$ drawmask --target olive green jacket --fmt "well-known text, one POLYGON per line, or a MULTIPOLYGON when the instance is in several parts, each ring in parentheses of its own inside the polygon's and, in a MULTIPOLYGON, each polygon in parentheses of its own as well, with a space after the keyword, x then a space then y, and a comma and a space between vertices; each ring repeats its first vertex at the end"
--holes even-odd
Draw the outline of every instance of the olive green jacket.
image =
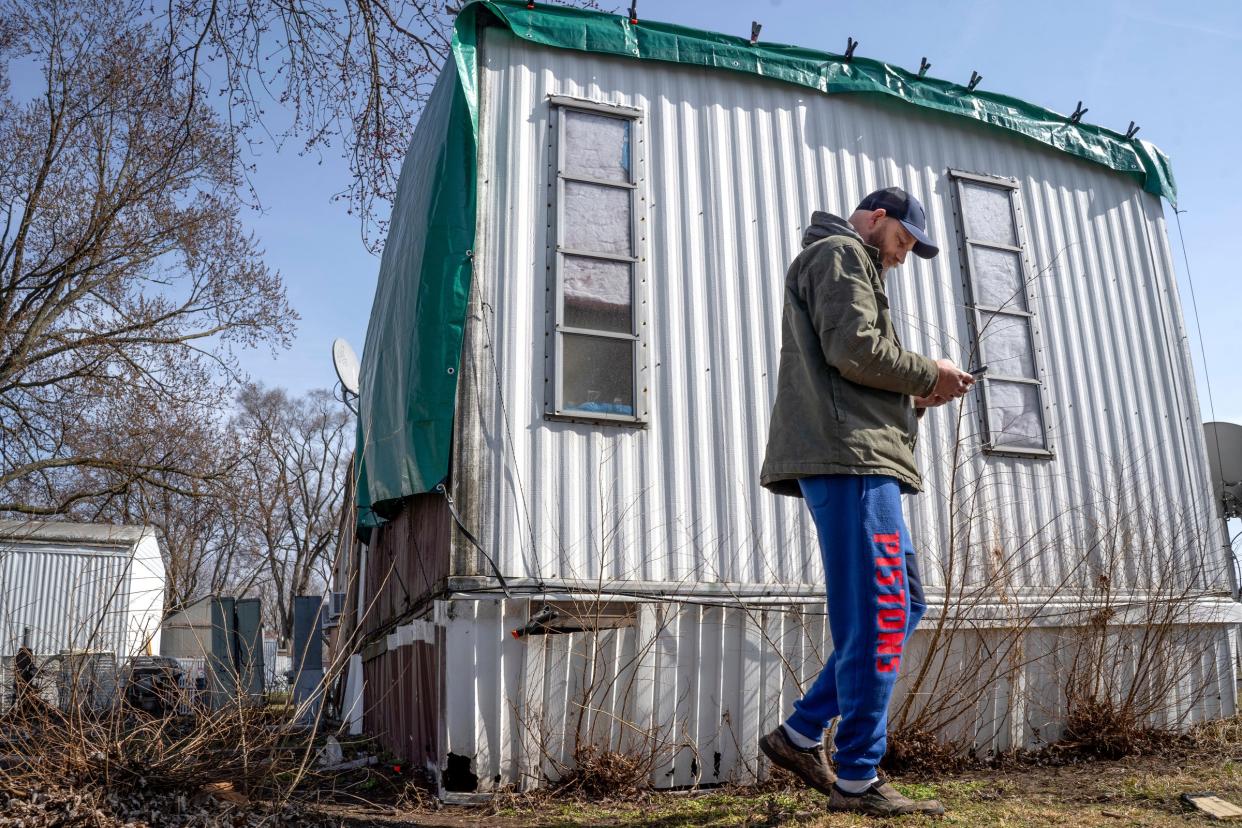
POLYGON ((781 352, 776 399, 772 412, 766 456, 761 471, 760 484, 779 494, 801 496, 797 478, 830 474, 882 475, 895 477, 906 491, 920 491, 922 482, 913 457, 918 421, 911 397, 930 394, 938 377, 934 360, 902 349, 890 320, 877 249, 867 245, 844 219, 817 211, 803 241, 804 249, 789 267, 785 281, 781 352))

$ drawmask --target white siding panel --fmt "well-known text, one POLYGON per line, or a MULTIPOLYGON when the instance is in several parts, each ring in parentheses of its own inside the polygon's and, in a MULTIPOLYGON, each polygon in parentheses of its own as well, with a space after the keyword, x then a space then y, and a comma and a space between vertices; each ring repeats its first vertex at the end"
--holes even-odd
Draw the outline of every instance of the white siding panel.
POLYGON ((122 657, 146 652, 149 643, 152 652, 158 652, 164 593, 164 572, 157 539, 149 533, 132 546, 112 547, 28 539, 0 539, 0 657, 11 657, 22 644, 23 630, 30 628, 32 651, 43 657, 67 650, 107 651, 122 657))
MULTIPOLYGON (((943 253, 931 262, 912 257, 888 279, 895 323, 907 348, 964 363, 971 357, 948 169, 1015 177, 1030 269, 1037 274, 1035 307, 1053 459, 1012 458, 981 453, 975 402, 934 410, 925 417, 918 453, 927 491, 906 504, 929 588, 953 593, 971 584, 1035 593, 1072 585, 1142 586, 1172 569, 1200 589, 1224 588, 1218 528, 1210 516, 1204 448, 1160 204, 1127 177, 982 126, 859 95, 826 96, 748 76, 536 47, 489 28, 483 54, 480 239, 459 412, 458 490, 465 517, 507 576, 546 582, 582 579, 700 588, 703 584, 758 585, 801 592, 823 587, 814 530, 799 500, 775 497, 758 486, 777 374, 783 279, 814 209, 846 214, 872 188, 898 184, 922 199, 943 253), (625 105, 644 112, 635 142, 646 201, 649 422, 645 428, 555 422, 544 419, 550 94, 625 105)), ((456 574, 488 574, 486 564, 470 553, 456 574)), ((696 687, 677 704, 703 704, 704 690, 696 687)))
MULTIPOLYGON (((541 607, 541 599, 499 599, 454 595, 436 602, 437 623, 444 625, 446 751, 440 767, 466 758, 482 792, 513 785, 528 789, 573 772, 581 758, 612 752, 624 753, 659 787, 743 783, 765 778, 769 766, 759 753, 758 738, 779 725, 832 651, 820 606, 725 607, 693 603, 637 602, 630 627, 512 638, 508 633, 541 607)), ((890 713, 890 733, 931 725, 939 737, 984 759, 998 752, 1041 747, 1061 736, 1067 714, 1066 687, 1098 673, 1089 653, 1106 652, 1100 663, 1105 694, 1117 701, 1133 694, 1141 720, 1178 730, 1205 719, 1231 715, 1237 704, 1230 659, 1236 657, 1234 624, 1171 625, 1154 646, 1150 627, 1109 626, 1102 650, 1082 627, 1034 627, 1019 638, 1003 628, 958 627, 937 647, 918 696, 910 696, 914 680, 922 673, 934 628, 920 627, 907 646, 890 713), (1129 657, 1146 639, 1146 656, 1138 663, 1129 657), (1131 694, 1136 671, 1149 677, 1131 694), (1089 667, 1073 671, 1075 658, 1089 667)), ((590 594, 575 597, 590 604, 590 594)))

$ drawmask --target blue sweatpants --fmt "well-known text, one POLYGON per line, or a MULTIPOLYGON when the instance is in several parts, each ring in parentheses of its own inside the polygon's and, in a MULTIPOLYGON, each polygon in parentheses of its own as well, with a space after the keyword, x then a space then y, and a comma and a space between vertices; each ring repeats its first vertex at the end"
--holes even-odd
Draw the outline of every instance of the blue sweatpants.
POLYGON ((899 672, 904 641, 916 627, 926 608, 914 553, 901 508, 900 484, 894 478, 882 476, 833 475, 802 478, 799 483, 817 529, 827 584, 827 605, 834 650, 814 683, 798 703, 786 724, 798 733, 818 741, 833 718, 841 716, 835 736, 837 775, 846 780, 866 780, 873 776, 886 747, 887 712, 892 690, 899 672))

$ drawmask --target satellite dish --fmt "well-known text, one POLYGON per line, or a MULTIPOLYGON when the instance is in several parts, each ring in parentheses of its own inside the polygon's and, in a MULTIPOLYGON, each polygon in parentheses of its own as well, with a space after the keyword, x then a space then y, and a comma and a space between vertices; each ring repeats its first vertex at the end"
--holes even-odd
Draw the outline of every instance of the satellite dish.
POLYGON ((1222 505, 1226 517, 1242 517, 1242 425, 1225 422, 1207 422, 1204 426, 1211 480, 1217 503, 1222 505))
POLYGON ((355 396, 359 396, 359 378, 360 366, 356 353, 349 343, 343 338, 336 338, 332 345, 332 357, 335 370, 343 388, 347 393, 355 396))

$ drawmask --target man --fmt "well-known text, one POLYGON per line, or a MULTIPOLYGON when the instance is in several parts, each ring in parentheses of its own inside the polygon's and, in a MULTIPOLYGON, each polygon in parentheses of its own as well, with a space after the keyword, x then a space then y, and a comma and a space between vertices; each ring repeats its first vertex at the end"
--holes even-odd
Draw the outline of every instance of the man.
POLYGON ((786 277, 780 369, 761 484, 776 493, 804 498, 816 525, 827 584, 828 616, 835 651, 785 724, 761 739, 760 746, 769 759, 829 796, 829 808, 878 815, 944 812, 938 801, 909 801, 879 776, 877 768, 886 746, 887 708, 900 665, 903 643, 926 610, 917 566, 901 507, 901 494, 919 492, 922 483, 913 457, 918 419, 925 409, 961 397, 975 380, 946 359, 936 360, 902 349, 892 326, 882 273, 903 263, 909 251, 930 260, 939 250, 927 235, 923 205, 901 189, 892 187, 869 194, 847 220, 817 211, 786 277), (821 742, 825 728, 838 715, 834 775, 821 742))

